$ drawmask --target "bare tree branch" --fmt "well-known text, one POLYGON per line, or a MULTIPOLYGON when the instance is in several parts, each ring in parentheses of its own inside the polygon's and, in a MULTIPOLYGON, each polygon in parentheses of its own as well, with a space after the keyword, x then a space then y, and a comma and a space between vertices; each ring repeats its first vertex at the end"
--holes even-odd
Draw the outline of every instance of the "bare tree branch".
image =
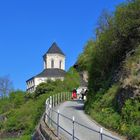
POLYGON ((10 80, 9 76, 3 76, 5 77, 0 77, 0 97, 4 98, 4 97, 8 96, 11 91, 12 91, 13 87, 12 81, 10 80))

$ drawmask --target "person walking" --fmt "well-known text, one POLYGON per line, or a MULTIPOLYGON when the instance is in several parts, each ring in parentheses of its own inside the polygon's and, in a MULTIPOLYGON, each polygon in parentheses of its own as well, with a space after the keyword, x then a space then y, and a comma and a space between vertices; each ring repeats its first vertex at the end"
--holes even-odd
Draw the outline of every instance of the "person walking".
POLYGON ((72 92, 72 99, 76 99, 77 97, 77 92, 75 88, 72 92))
POLYGON ((83 88, 81 92, 82 98, 83 101, 84 99, 85 92, 83 88))

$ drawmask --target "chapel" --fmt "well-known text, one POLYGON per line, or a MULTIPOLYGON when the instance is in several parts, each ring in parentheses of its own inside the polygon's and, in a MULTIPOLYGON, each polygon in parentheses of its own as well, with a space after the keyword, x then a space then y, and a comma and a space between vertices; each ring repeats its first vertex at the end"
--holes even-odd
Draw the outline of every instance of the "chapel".
POLYGON ((27 88, 27 92, 31 92, 30 93, 34 92, 36 88, 39 84, 43 82, 47 82, 47 80, 52 80, 54 81, 58 79, 63 80, 64 80, 65 74, 66 74, 65 67, 65 55, 55 42, 54 42, 48 50, 43 56, 43 59, 44 67, 43 71, 35 76, 34 76, 26 81, 27 88))

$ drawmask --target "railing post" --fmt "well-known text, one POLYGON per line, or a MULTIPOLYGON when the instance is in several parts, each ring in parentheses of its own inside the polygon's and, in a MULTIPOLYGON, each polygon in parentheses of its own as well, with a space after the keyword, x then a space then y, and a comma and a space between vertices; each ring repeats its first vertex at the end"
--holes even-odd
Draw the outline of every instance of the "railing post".
POLYGON ((59 93, 59 98, 61 104, 61 93, 59 93))
POLYGON ((53 107, 55 107, 55 96, 53 94, 53 107))
POLYGON ((68 100, 67 93, 66 91, 66 102, 68 100))
POLYGON ((59 101, 59 92, 58 95, 58 106, 60 102, 59 101))
POLYGON ((54 96, 54 107, 55 105, 55 94, 54 96))
POLYGON ((59 94, 59 103, 61 103, 60 92, 59 94))
POLYGON ((63 93, 61 91, 61 102, 63 102, 63 93))
POLYGON ((59 95, 60 102, 61 104, 61 92, 59 95))
POLYGON ((52 96, 50 96, 50 104, 52 108, 52 96))
POLYGON ((63 102, 63 93, 61 91, 61 102, 63 102))
POLYGON ((53 101, 54 103, 53 98, 53 94, 52 97, 52 109, 53 107, 53 101))
POLYGON ((51 116, 52 118, 51 113, 52 105, 50 103, 49 108, 49 125, 51 128, 51 122, 52 124, 51 119, 52 119, 51 116))
POLYGON ((60 104, 62 102, 61 99, 61 91, 60 94, 60 104))
POLYGON ((71 92, 69 92, 69 100, 71 100, 71 92))
POLYGON ((100 140, 103 140, 103 128, 100 128, 100 140))
POLYGON ((59 110, 56 112, 58 113, 57 116, 57 137, 59 137, 59 110))
POLYGON ((72 133, 73 131, 72 136, 72 140, 74 140, 75 136, 74 135, 75 129, 74 131, 74 127, 75 119, 73 115, 73 129, 72 133))
POLYGON ((69 96, 67 91, 67 102, 69 100, 69 96))
POLYGON ((45 122, 48 122, 49 118, 48 120, 49 110, 49 97, 46 101, 46 107, 45 118, 45 122))
POLYGON ((53 95, 53 105, 55 108, 55 95, 53 95))
POLYGON ((58 94, 56 94, 57 96, 56 95, 57 99, 57 106, 58 104, 58 94))
POLYGON ((58 95, 58 105, 60 103, 59 100, 59 92, 58 95))
POLYGON ((47 99, 45 104, 46 106, 46 112, 47 114, 48 105, 47 101, 48 101, 47 99))
POLYGON ((57 95, 57 106, 59 104, 58 93, 57 95))
POLYGON ((57 104, 59 104, 59 95, 57 93, 57 104))
POLYGON ((55 95, 55 107, 57 105, 57 101, 56 94, 55 95))

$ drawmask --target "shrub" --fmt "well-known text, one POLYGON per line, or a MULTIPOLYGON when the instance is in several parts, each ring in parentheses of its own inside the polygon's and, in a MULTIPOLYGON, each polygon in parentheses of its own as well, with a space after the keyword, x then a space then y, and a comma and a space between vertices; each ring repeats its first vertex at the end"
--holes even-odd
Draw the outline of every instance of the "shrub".
POLYGON ((136 100, 128 99, 125 103, 124 107, 122 109, 122 116, 125 122, 129 123, 133 123, 139 125, 140 125, 140 104, 139 100, 136 100))
POLYGON ((64 88, 66 91, 70 91, 74 89, 75 88, 77 88, 80 84, 80 77, 78 72, 72 67, 71 67, 68 72, 67 72, 63 83, 64 87, 64 88))
POLYGON ((129 131, 127 133, 128 137, 131 139, 139 140, 140 138, 140 126, 138 125, 133 124, 128 126, 129 127, 129 131))
POLYGON ((16 91, 11 93, 10 92, 9 101, 10 99, 12 106, 13 104, 13 108, 16 108, 21 107, 19 106, 25 103, 25 97, 24 99, 25 95, 25 92, 21 91, 16 91))

